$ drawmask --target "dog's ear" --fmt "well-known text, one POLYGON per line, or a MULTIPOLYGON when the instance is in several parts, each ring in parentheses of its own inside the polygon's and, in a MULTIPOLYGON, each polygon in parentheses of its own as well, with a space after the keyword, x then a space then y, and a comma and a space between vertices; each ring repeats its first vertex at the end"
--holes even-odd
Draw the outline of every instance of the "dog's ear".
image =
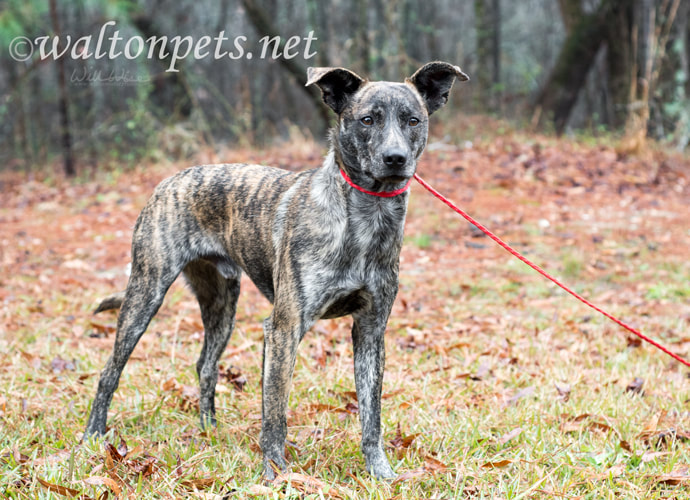
POLYGON ((428 63, 415 72, 407 81, 415 87, 424 100, 429 114, 431 114, 442 106, 447 102, 449 93, 456 77, 460 81, 466 81, 470 79, 459 67, 443 62, 436 61, 428 63))
POLYGON ((324 102, 339 115, 341 113, 350 97, 361 87, 365 80, 349 70, 342 68, 318 67, 309 67, 307 71, 307 81, 306 86, 315 84, 321 89, 324 102))

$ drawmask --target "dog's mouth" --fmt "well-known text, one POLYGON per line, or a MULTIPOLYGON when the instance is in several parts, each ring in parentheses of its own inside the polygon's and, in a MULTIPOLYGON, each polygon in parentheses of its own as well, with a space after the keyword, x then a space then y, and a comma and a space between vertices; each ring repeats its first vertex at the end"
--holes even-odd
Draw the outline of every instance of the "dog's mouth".
POLYGON ((391 176, 379 177, 376 180, 383 183, 390 184, 397 183, 401 183, 406 181, 410 178, 404 176, 394 175, 391 176))

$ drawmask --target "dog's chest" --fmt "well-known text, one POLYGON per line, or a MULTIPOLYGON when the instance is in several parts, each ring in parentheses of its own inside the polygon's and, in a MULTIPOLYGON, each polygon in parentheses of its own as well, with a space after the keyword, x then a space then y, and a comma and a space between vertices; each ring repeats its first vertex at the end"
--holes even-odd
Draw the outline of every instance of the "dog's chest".
POLYGON ((347 205, 333 208, 314 229, 311 250, 302 255, 300 269, 304 294, 310 303, 324 302, 322 308, 331 309, 334 314, 334 305, 341 304, 336 309, 344 311, 361 303, 360 293, 376 294, 383 288, 396 287, 399 255, 402 243, 406 205, 406 200, 389 200, 363 199, 364 203, 350 200, 347 205))

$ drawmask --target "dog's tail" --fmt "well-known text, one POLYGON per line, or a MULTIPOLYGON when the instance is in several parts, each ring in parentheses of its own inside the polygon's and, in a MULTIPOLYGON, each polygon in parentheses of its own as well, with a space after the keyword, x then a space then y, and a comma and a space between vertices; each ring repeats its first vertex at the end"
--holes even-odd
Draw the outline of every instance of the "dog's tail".
POLYGON ((94 315, 103 311, 110 310, 119 309, 121 306, 125 296, 125 292, 123 291, 111 295, 102 300, 94 312, 94 315))

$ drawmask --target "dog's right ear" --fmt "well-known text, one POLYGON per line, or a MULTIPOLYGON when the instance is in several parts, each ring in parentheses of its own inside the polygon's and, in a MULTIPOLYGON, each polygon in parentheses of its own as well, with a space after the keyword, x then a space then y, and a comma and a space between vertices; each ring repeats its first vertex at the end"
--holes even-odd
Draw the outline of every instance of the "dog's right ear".
POLYGON ((309 67, 307 70, 307 81, 306 86, 315 84, 321 89, 324 102, 339 115, 342 112, 351 96, 361 87, 365 80, 356 74, 344 68, 316 67, 309 67))

